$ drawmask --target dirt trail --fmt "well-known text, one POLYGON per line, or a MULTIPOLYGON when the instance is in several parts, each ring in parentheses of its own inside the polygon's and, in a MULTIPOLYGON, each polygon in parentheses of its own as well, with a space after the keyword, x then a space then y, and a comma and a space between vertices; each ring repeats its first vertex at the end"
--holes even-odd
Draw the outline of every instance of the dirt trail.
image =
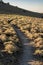
POLYGON ((18 59, 17 65, 28 65, 28 61, 34 60, 33 59, 32 52, 31 48, 32 49, 30 45, 29 46, 30 42, 20 30, 20 29, 17 28, 17 26, 13 26, 13 27, 15 30, 19 38, 23 45, 23 54, 22 52, 21 57, 19 54, 18 59))

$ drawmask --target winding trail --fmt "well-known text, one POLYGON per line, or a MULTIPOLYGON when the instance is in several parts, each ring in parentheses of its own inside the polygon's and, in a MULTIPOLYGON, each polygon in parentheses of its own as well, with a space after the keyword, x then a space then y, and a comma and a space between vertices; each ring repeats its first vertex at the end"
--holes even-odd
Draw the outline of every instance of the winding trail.
POLYGON ((32 52, 31 48, 32 49, 30 45, 30 42, 21 31, 16 25, 13 25, 13 27, 17 34, 19 38, 23 45, 23 52, 20 57, 20 55, 18 55, 18 63, 17 61, 16 65, 29 65, 28 62, 28 61, 32 61, 33 59, 32 52))

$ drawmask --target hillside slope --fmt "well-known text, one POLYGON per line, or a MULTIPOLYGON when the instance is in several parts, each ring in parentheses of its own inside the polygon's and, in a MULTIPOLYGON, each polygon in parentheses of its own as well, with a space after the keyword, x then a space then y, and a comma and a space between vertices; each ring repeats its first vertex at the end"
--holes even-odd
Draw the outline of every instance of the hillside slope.
POLYGON ((35 17, 39 17, 43 18, 43 14, 42 13, 38 13, 30 11, 25 10, 20 8, 16 6, 13 6, 8 3, 0 2, 0 14, 17 14, 29 16, 35 17))

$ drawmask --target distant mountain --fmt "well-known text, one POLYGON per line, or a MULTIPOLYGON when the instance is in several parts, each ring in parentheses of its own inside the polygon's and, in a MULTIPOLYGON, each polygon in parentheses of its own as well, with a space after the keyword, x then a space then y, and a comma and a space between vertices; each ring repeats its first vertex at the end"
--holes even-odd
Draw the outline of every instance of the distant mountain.
POLYGON ((16 14, 29 16, 35 17, 39 17, 43 18, 43 13, 38 13, 30 11, 28 11, 24 9, 22 9, 16 6, 13 6, 8 3, 0 2, 0 13, 3 14, 16 14))

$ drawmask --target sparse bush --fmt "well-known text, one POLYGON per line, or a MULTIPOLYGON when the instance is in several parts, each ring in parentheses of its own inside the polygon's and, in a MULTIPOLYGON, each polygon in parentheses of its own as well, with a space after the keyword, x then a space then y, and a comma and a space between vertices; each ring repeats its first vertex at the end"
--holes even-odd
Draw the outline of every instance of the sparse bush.
POLYGON ((6 41, 7 38, 5 34, 1 34, 0 37, 0 38, 3 42, 6 41))
POLYGON ((18 47, 11 41, 6 42, 4 43, 5 47, 5 51, 9 53, 9 54, 17 51, 18 49, 18 47))

